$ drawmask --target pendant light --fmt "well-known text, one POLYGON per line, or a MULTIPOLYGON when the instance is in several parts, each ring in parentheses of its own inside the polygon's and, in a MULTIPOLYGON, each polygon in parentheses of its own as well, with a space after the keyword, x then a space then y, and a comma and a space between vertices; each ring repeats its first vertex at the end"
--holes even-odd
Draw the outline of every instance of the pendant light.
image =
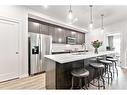
POLYGON ((103 33, 104 29, 104 25, 103 20, 104 14, 101 14, 101 30, 103 33))
POLYGON ((70 7, 68 17, 71 21, 73 17, 72 13, 71 4, 70 7))
POLYGON ((88 6, 90 7, 90 21, 89 26, 90 30, 93 29, 93 16, 91 15, 93 15, 92 11, 93 5, 88 6))

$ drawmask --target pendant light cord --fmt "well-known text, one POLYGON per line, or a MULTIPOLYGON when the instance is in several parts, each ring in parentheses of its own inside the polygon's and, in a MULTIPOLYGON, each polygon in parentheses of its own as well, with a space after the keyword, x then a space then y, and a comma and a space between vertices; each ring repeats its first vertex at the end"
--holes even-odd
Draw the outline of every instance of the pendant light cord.
POLYGON ((93 5, 90 5, 90 23, 93 23, 93 19, 92 14, 93 16, 92 12, 92 9, 93 5))
POLYGON ((72 9, 70 4, 70 7, 69 12, 72 12, 72 9))
POLYGON ((103 19, 104 15, 105 14, 101 14, 102 21, 102 25, 101 28, 104 29, 103 19))

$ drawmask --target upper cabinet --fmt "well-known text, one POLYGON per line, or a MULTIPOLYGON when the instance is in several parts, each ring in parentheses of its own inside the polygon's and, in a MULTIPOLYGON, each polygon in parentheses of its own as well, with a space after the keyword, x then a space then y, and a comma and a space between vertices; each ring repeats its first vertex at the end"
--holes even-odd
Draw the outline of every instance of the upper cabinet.
POLYGON ((64 28, 58 26, 42 23, 41 23, 31 20, 29 20, 28 23, 28 32, 32 32, 37 33, 48 35, 52 35, 52 41, 53 43, 57 43, 66 44, 66 38, 69 37, 76 38, 76 44, 83 44, 85 41, 85 33, 78 32, 64 28))
POLYGON ((53 43, 57 43, 57 34, 56 30, 54 26, 49 26, 48 31, 49 29, 49 35, 52 35, 52 41, 53 43))
POLYGON ((40 33, 40 29, 38 28, 40 28, 40 24, 35 22, 29 21, 28 24, 28 32, 39 33, 40 33))
POLYGON ((77 33, 77 44, 81 44, 85 43, 85 34, 83 33, 77 33))
POLYGON ((49 35, 49 32, 48 27, 49 29, 48 25, 40 24, 40 33, 43 34, 49 35))

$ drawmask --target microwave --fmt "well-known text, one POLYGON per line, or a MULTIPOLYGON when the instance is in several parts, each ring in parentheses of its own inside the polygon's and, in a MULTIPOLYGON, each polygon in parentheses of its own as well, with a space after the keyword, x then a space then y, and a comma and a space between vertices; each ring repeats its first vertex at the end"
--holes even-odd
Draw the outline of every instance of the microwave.
POLYGON ((76 44, 76 38, 72 37, 66 37, 66 43, 69 44, 76 44))

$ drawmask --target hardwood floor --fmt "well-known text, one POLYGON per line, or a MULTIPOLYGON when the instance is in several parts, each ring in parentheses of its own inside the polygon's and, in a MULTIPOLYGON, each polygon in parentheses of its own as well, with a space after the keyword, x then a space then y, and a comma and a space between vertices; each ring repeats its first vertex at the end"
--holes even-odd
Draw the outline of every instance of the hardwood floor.
MULTIPOLYGON (((118 72, 119 70, 118 78, 116 74, 115 75, 114 79, 113 77, 113 82, 108 85, 106 78, 105 77, 106 84, 105 82, 106 86, 106 90, 125 90, 126 89, 127 91, 127 69, 122 69, 118 67, 118 72)), ((89 89, 92 90, 97 90, 97 88, 91 85, 90 85, 89 89)), ((102 88, 101 87, 101 89, 102 89, 102 88)))
POLYGON ((41 74, 29 77, 25 78, 18 79, 5 82, 0 83, 0 89, 15 89, 13 90, 22 89, 30 90, 28 89, 33 90, 45 89, 45 73, 44 73, 42 74, 41 74))
MULTIPOLYGON (((30 77, 18 79, 13 80, 5 82, 0 83, 0 89, 6 89, 11 90, 9 89, 15 90, 19 90, 17 89, 22 90, 26 90, 24 89, 29 90, 40 90, 45 89, 45 80, 46 82, 45 77, 46 74, 44 73, 42 74, 41 74, 30 77)), ((116 89, 117 90, 122 89, 120 90, 125 89, 127 90, 127 69, 123 69, 119 68, 119 74, 118 79, 116 75, 114 79, 113 78, 113 83, 110 85, 106 85, 106 89, 108 90, 112 90, 116 89)), ((95 90, 98 88, 93 87, 91 84, 89 88, 90 90, 94 90, 95 88, 95 90)))

